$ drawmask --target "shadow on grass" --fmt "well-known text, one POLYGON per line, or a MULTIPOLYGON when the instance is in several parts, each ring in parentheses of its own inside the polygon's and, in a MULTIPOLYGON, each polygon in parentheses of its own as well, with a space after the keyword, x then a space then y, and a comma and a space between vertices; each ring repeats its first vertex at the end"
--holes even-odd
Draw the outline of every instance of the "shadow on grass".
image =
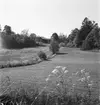
POLYGON ((57 53, 57 55, 65 55, 69 53, 67 53, 57 53))
POLYGON ((51 61, 51 59, 45 59, 47 60, 42 60, 45 61, 51 61))

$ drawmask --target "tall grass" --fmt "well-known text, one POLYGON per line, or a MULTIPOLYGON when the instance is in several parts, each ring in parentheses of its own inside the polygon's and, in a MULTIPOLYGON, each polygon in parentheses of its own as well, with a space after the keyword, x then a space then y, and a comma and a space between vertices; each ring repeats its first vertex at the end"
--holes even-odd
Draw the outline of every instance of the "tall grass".
MULTIPOLYGON (((18 89, 18 87, 14 89, 11 87, 13 83, 9 77, 6 77, 5 82, 6 80, 6 84, 3 80, 2 83, 2 94, 0 97, 0 101, 2 104, 3 105, 9 105, 7 104, 14 105, 99 105, 100 103, 99 96, 99 92, 97 96, 98 97, 94 96, 94 92, 98 89, 96 86, 96 82, 92 80, 90 73, 84 69, 80 71, 75 71, 77 72, 71 73, 69 72, 66 67, 57 66, 48 76, 45 80, 45 84, 43 87, 38 84, 38 82, 32 82, 29 86, 29 82, 27 86, 23 85, 23 82, 20 82, 20 84, 16 84, 20 87, 18 89)), ((14 84, 15 86, 15 83, 14 84)))

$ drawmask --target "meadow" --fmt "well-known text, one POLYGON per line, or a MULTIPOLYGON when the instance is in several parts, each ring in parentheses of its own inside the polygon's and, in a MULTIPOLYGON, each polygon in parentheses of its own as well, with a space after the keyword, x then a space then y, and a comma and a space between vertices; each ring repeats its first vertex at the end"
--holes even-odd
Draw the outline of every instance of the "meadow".
MULTIPOLYGON (((64 67, 69 71, 69 75, 71 75, 74 73, 80 72, 81 70, 85 69, 86 72, 90 72, 89 73, 91 77, 92 81, 94 81, 95 87, 95 92, 92 93, 92 97, 93 96, 98 99, 100 88, 99 90, 100 85, 99 80, 100 82, 100 76, 99 78, 100 72, 100 54, 98 50, 98 52, 86 51, 81 51, 77 48, 72 48, 62 47, 57 55, 53 58, 47 61, 44 61, 40 63, 38 63, 34 65, 17 67, 0 69, 0 75, 1 85, 4 81, 4 85, 6 85, 1 88, 1 94, 5 91, 5 95, 6 94, 8 94, 10 90, 16 90, 16 88, 20 89, 21 88, 25 88, 24 93, 27 91, 30 92, 34 91, 37 92, 37 88, 39 89, 39 93, 34 93, 35 95, 33 96, 37 99, 38 94, 41 96, 41 95, 45 95, 46 93, 44 93, 45 87, 52 83, 51 81, 48 85, 47 81, 48 81, 47 79, 55 68, 55 67, 59 66, 64 67), (11 86, 7 90, 6 92, 5 89, 8 87, 7 86, 11 86), (44 94, 41 93, 43 92, 44 94)), ((48 56, 50 53, 48 47, 41 47, 39 48, 27 48, 19 50, 2 50, 0 54, 0 61, 1 63, 5 63, 6 61, 13 60, 13 61, 16 60, 24 59, 25 60, 29 59, 33 59, 37 58, 37 52, 41 50, 45 52, 48 56)), ((94 103, 90 104, 82 104, 84 105, 93 105, 94 103)), ((30 105, 38 105, 41 103, 35 104, 36 103, 32 104, 30 105)), ((50 91, 47 88, 45 92, 50 91)), ((43 99, 44 101, 47 100, 47 95, 46 97, 46 99, 43 99)), ((55 89, 54 85, 52 85, 53 87, 53 89, 55 89)), ((14 93, 10 94, 13 96, 14 93)), ((76 105, 82 105, 80 104, 75 104, 76 105)), ((47 102, 46 105, 48 105, 49 104, 47 102)), ((67 105, 71 105, 71 104, 65 104, 67 105)), ((84 92, 84 86, 82 89, 83 89, 84 92)), ((53 105, 51 102, 51 104, 49 103, 51 105, 53 105)), ((55 103, 54 105, 57 105, 55 103)), ((100 104, 95 104, 98 105, 100 104)), ((56 78, 55 79, 56 81, 56 78)), ((73 83, 74 85, 74 82, 73 83)), ((73 104, 72 105, 75 105, 73 104)))
POLYGON ((13 50, 6 49, 2 49, 1 47, 0 56, 0 68, 3 69, 1 68, 15 67, 29 65, 35 64, 40 62, 39 58, 37 54, 38 52, 42 50, 43 51, 47 54, 50 55, 49 50, 49 48, 47 47, 38 47, 34 48, 25 48, 16 50, 12 49, 13 50))

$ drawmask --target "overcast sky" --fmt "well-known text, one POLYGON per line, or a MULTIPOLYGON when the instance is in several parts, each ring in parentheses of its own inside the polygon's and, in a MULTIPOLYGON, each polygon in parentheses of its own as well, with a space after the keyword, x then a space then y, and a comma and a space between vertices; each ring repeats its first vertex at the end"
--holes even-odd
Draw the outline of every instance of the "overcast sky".
POLYGON ((0 0, 0 23, 3 29, 4 24, 5 25, 9 25, 13 28, 11 29, 17 33, 19 33, 24 29, 29 29, 29 32, 31 32, 35 33, 40 36, 49 37, 51 36, 53 32, 68 34, 67 35, 71 32, 72 29, 76 28, 80 28, 82 20, 86 17, 87 17, 94 21, 99 22, 99 8, 98 3, 99 5, 99 0, 0 0))

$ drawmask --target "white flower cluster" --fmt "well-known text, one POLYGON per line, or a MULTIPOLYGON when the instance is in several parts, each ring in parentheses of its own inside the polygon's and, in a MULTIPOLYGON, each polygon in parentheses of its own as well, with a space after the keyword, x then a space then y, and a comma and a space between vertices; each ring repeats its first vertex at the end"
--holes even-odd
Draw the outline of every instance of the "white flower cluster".
POLYGON ((88 73, 85 69, 79 70, 81 71, 77 71, 75 72, 70 74, 69 69, 68 71, 67 67, 60 66, 56 66, 48 76, 46 79, 46 82, 51 84, 52 85, 54 86, 57 90, 59 86, 60 90, 65 90, 63 89, 67 88, 66 90, 68 91, 68 88, 74 90, 72 89, 75 89, 79 87, 79 89, 81 84, 83 87, 84 89, 84 87, 88 89, 86 90, 92 89, 92 88, 94 84, 94 82, 90 79, 92 79, 89 72, 88 73), (75 82, 72 81, 77 81, 75 82), (74 79, 75 78, 77 79, 74 79))
POLYGON ((48 77, 46 79, 47 82, 51 80, 52 78, 52 77, 56 76, 54 77, 60 77, 58 78, 62 77, 69 72, 66 67, 60 66, 56 66, 53 71, 52 71, 50 75, 48 75, 48 77))
POLYGON ((80 81, 82 84, 83 82, 87 85, 88 89, 90 87, 91 89, 93 85, 94 85, 92 80, 91 79, 90 73, 88 71, 87 73, 85 69, 82 69, 80 72, 79 70, 77 74, 80 74, 81 77, 76 81, 80 81))

